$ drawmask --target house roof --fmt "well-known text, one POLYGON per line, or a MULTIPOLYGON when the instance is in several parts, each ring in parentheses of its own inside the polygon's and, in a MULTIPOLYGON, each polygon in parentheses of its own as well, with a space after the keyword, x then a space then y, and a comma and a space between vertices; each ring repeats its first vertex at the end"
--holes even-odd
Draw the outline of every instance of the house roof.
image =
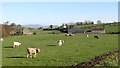
POLYGON ((91 30, 104 30, 104 28, 94 28, 91 30))

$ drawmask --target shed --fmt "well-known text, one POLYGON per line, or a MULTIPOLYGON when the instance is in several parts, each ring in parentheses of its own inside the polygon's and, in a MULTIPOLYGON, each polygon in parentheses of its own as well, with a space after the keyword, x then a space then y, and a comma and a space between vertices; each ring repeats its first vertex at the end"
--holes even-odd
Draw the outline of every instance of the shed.
POLYGON ((10 35, 15 35, 16 31, 14 30, 13 29, 10 33, 10 35))
POLYGON ((29 35, 33 34, 30 29, 26 28, 24 28, 23 31, 23 35, 29 35))
POLYGON ((103 28, 94 28, 90 31, 93 33, 105 33, 105 29, 103 28))

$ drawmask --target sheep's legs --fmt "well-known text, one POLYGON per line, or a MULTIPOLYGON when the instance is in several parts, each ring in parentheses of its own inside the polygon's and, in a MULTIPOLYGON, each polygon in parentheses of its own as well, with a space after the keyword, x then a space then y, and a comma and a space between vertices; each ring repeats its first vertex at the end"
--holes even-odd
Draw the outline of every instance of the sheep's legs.
POLYGON ((30 54, 30 58, 32 58, 32 54, 30 54))
POLYGON ((35 52, 34 57, 36 57, 36 53, 35 52))
POLYGON ((27 59, 29 56, 29 54, 27 54, 27 59))
POLYGON ((62 46, 62 44, 59 44, 59 46, 62 46))

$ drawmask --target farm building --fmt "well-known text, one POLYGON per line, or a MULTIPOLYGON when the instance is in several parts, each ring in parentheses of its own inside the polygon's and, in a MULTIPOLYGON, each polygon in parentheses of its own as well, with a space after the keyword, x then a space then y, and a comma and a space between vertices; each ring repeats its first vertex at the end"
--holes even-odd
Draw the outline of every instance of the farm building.
POLYGON ((24 28, 23 31, 23 35, 29 35, 33 34, 30 29, 26 28, 24 28))
POLYGON ((15 29, 11 31, 10 34, 11 35, 22 35, 22 30, 20 29, 15 29))
POLYGON ((105 33, 105 29, 103 28, 94 28, 90 31, 93 33, 105 33))
POLYGON ((16 32, 17 31, 13 30, 10 32, 10 35, 14 35, 16 32))
POLYGON ((68 33, 84 33, 86 31, 84 29, 80 28, 71 28, 73 29, 68 29, 68 33))

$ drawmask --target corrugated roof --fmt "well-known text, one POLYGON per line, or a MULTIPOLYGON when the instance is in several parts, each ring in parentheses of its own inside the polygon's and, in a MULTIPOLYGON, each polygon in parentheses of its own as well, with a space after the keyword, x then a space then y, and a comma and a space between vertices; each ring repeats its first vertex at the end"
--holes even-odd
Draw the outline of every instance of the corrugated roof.
POLYGON ((104 30, 104 28, 94 28, 91 30, 104 30))

